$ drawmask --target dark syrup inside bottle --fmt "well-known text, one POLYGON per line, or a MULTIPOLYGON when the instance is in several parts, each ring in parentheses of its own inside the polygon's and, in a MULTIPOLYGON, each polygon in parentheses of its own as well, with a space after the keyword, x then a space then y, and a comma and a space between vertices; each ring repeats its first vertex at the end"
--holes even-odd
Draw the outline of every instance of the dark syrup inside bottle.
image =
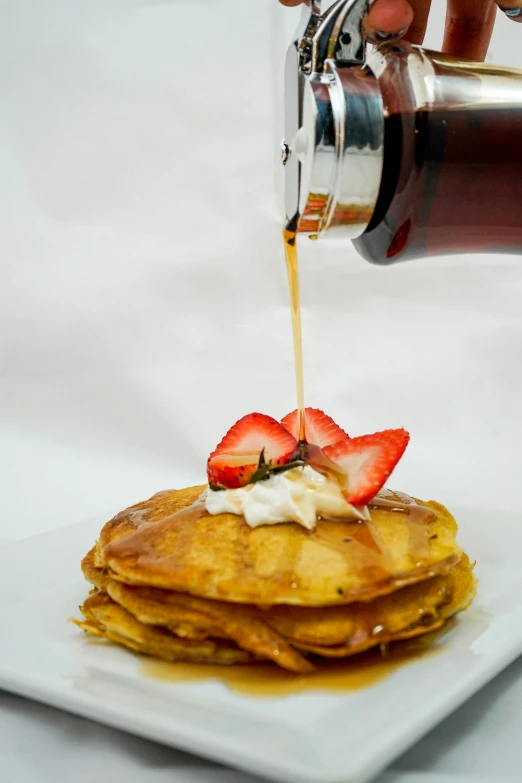
MULTIPOLYGON (((367 231, 355 242, 356 249, 370 262, 385 263, 424 256, 467 252, 522 253, 522 107, 500 105, 484 107, 472 100, 467 108, 442 102, 432 109, 410 110, 411 96, 394 82, 395 96, 385 121, 384 167, 381 189, 375 212, 367 231)), ((386 77, 380 80, 384 101, 390 88, 386 77)), ((473 94, 472 78, 468 76, 465 88, 473 94)), ((444 69, 439 67, 439 75, 444 88, 444 69)))

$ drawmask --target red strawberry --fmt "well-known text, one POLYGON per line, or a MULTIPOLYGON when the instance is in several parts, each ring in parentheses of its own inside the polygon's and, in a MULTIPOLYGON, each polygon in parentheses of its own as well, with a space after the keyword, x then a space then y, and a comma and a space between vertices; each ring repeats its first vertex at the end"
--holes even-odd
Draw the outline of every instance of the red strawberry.
POLYGON ((231 428, 210 456, 207 465, 207 474, 209 483, 228 488, 237 488, 247 484, 257 469, 262 451, 266 463, 275 466, 283 465, 294 456, 298 445, 296 440, 284 427, 271 417, 258 413, 252 413, 243 417, 231 428))
POLYGON ((347 501, 355 505, 362 505, 371 500, 382 487, 395 467, 404 452, 409 440, 409 434, 403 429, 383 431, 379 433, 358 437, 327 446, 324 450, 325 455, 335 463, 348 476, 348 488, 345 494, 347 501))
MULTIPOLYGON (((310 444, 316 445, 322 448, 350 437, 332 419, 321 410, 308 407, 305 410, 305 440, 310 444)), ((298 411, 296 410, 282 418, 281 424, 297 439, 299 439, 299 432, 298 411)))

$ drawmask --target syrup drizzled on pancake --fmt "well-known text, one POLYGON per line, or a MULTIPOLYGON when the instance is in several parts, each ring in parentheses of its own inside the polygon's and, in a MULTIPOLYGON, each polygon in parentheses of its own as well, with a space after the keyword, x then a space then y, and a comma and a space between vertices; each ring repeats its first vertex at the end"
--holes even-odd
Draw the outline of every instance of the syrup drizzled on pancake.
POLYGON ((369 504, 369 508, 389 510, 406 514, 410 537, 410 553, 418 566, 422 566, 429 555, 430 550, 429 533, 429 523, 436 516, 434 511, 417 503, 414 499, 402 492, 394 492, 383 488, 369 504))
MULTIPOLYGON (((291 523, 286 523, 291 532, 280 555, 276 575, 277 581, 291 590, 298 587, 295 574, 298 559, 302 553, 303 535, 329 550, 338 551, 344 556, 351 571, 361 576, 365 583, 381 584, 392 583, 399 575, 394 572, 392 557, 384 543, 378 529, 371 519, 367 521, 320 519, 314 531, 306 531, 291 523)), ((205 507, 205 489, 191 505, 165 516, 150 521, 146 509, 130 509, 126 516, 136 530, 128 535, 112 542, 105 548, 105 555, 128 556, 137 558, 137 562, 144 566, 162 561, 162 569, 176 571, 183 567, 192 550, 198 521, 210 516, 205 507), (154 526, 155 539, 162 536, 171 543, 172 550, 159 553, 146 529, 154 526)), ((420 573, 426 568, 430 553, 430 522, 437 517, 434 511, 419 504, 406 494, 383 490, 369 503, 369 508, 400 514, 400 522, 407 525, 409 536, 409 552, 415 572, 420 573)), ((256 577, 249 562, 238 562, 237 567, 245 586, 256 577)), ((238 534, 242 545, 238 550, 248 552, 248 537, 253 531, 245 524, 240 526, 238 534)))

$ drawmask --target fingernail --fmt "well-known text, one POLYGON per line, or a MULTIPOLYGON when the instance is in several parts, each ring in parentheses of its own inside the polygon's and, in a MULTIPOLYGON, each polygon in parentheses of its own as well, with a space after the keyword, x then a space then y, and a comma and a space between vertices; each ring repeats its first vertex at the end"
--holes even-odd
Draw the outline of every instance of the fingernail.
POLYGON ((389 40, 403 36, 406 32, 409 26, 405 26, 400 30, 395 32, 389 33, 377 30, 375 31, 375 35, 381 40, 389 40))
POLYGON ((504 8, 500 6, 501 10, 505 13, 504 14, 510 18, 516 18, 522 15, 522 7, 512 8, 504 8))

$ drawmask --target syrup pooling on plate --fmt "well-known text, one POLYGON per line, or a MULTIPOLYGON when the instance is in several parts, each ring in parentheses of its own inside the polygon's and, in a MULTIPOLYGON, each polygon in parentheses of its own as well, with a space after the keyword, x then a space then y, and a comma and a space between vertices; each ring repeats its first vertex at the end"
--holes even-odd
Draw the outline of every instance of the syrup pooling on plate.
POLYGON ((278 698, 301 694, 322 692, 337 693, 354 692, 372 687, 408 663, 425 659, 439 653, 442 648, 433 644, 435 633, 420 638, 397 642, 391 645, 383 645, 348 659, 313 659, 317 670, 307 675, 296 675, 270 664, 259 664, 227 666, 185 663, 170 663, 149 659, 143 660, 140 671, 149 679, 172 684, 203 683, 208 684, 215 682, 221 683, 231 691, 243 695, 260 698, 278 698))

